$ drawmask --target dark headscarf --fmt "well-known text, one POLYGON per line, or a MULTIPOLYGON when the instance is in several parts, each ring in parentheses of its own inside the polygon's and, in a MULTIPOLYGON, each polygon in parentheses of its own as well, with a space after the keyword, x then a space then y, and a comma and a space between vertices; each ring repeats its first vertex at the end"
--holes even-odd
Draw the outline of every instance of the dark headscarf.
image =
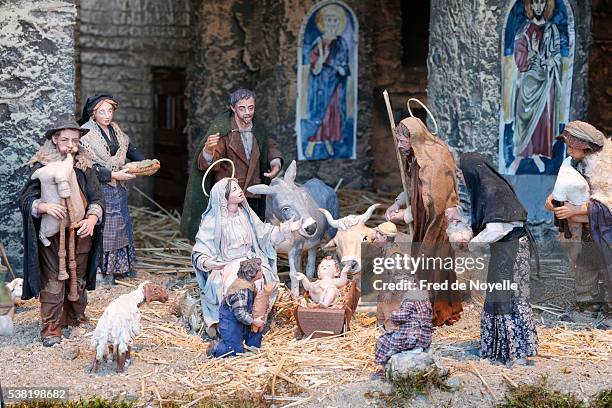
MULTIPOLYGON (((471 206, 471 221, 474 234, 478 234, 485 229, 487 223, 496 222, 503 222, 507 223, 527 220, 527 212, 518 199, 511 185, 478 153, 465 153, 460 156, 460 167, 470 194, 471 206)), ((515 228, 499 241, 491 244, 491 258, 487 275, 487 282, 495 284, 512 281, 514 266, 519 248, 518 238, 527 235, 532 253, 535 257, 537 268, 539 276, 539 256, 534 239, 526 225, 521 228, 515 228)), ((484 308, 490 314, 506 314, 512 311, 512 290, 494 290, 487 291, 484 308)))
POLYGON ((116 107, 117 103, 111 94, 99 94, 98 95, 94 95, 88 98, 83 108, 82 115, 78 122, 81 126, 87 122, 90 118, 95 108, 100 102, 108 99, 112 101, 116 107))
POLYGON ((487 223, 496 222, 514 222, 527 220, 527 212, 518 199, 512 187, 506 179, 502 176, 478 153, 463 153, 460 158, 460 167, 470 194, 471 210, 471 223, 474 234, 478 234, 485 228, 487 223))

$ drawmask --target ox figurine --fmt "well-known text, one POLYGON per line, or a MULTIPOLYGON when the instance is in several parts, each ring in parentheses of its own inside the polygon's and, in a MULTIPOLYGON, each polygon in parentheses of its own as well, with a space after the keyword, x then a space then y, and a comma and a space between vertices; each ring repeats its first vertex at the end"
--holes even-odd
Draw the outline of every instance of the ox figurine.
POLYGON ((278 177, 272 180, 270 185, 259 184, 246 188, 249 193, 266 195, 266 221, 275 224, 293 219, 301 220, 301 229, 293 234, 291 239, 283 242, 276 247, 277 252, 288 254, 290 268, 291 292, 294 297, 299 296, 299 283, 297 275, 301 268, 301 259, 303 252, 307 251, 308 255, 306 273, 308 277, 313 277, 315 271, 316 251, 326 232, 330 238, 334 237, 336 232, 335 228, 330 228, 325 217, 318 209, 322 208, 337 217, 339 213, 339 205, 336 192, 322 181, 315 178, 309 180, 302 186, 295 183, 296 171, 296 162, 292 161, 282 178, 278 177))
POLYGON ((362 242, 373 242, 376 234, 375 230, 365 225, 372 215, 375 209, 382 204, 372 204, 362 215, 349 215, 337 220, 330 212, 322 208, 320 210, 325 216, 327 221, 330 226, 337 229, 337 234, 323 247, 327 249, 335 249, 343 268, 350 264, 349 272, 354 273, 361 272, 361 246, 362 242))

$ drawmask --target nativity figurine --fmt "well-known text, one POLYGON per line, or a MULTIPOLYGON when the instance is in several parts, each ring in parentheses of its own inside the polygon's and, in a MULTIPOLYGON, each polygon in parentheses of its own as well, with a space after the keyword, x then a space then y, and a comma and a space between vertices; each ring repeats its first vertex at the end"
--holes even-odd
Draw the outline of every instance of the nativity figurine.
POLYGON ((340 271, 338 264, 332 257, 326 257, 321 261, 317 270, 318 280, 312 282, 302 273, 297 274, 298 278, 313 301, 319 305, 325 307, 329 307, 336 303, 340 298, 340 293, 339 289, 343 287, 347 284, 347 273, 350 268, 350 264, 346 266, 340 271))

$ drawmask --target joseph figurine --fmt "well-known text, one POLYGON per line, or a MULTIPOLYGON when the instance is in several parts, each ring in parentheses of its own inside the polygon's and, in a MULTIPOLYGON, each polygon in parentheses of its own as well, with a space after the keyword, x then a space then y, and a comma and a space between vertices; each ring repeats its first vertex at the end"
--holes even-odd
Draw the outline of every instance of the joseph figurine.
MULTIPOLYGON (((446 209, 453 209, 459 205, 455 176, 456 168, 454 158, 444 142, 429 132, 421 120, 412 116, 401 121, 394 131, 400 153, 408 159, 406 171, 411 193, 409 205, 404 193, 400 194, 393 205, 387 209, 386 216, 388 221, 414 223, 413 245, 411 250, 413 258, 421 255, 431 259, 440 259, 455 258, 446 230, 447 226, 446 209)), ((419 280, 424 280, 428 283, 447 283, 449 290, 430 289, 429 294, 432 305, 434 326, 451 325, 460 319, 462 308, 459 296, 459 291, 450 289, 456 280, 455 271, 436 267, 434 262, 433 267, 427 268, 421 267, 416 272, 419 280)))
MULTIPOLYGON (((276 177, 282 168, 283 161, 281 152, 276 142, 270 138, 263 121, 254 119, 256 95, 251 90, 239 89, 229 95, 228 102, 228 109, 217 115, 209 127, 207 135, 197 148, 191 165, 181 221, 181 233, 194 242, 201 216, 207 206, 208 199, 203 194, 201 183, 204 173, 212 163, 223 158, 231 159, 235 166, 235 175, 240 187, 245 193, 249 205, 263 221, 265 214, 265 197, 247 192, 248 187, 258 184, 269 184, 272 178, 276 177)), ((211 169, 211 176, 207 177, 205 189, 209 191, 216 182, 226 177, 232 177, 232 166, 226 162, 221 162, 211 169)))

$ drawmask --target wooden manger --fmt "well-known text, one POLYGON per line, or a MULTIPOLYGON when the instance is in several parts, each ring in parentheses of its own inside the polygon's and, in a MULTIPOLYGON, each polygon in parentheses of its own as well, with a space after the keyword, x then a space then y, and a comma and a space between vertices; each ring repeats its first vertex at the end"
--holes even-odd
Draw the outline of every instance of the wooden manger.
POLYGON ((299 305, 293 311, 295 319, 297 324, 298 334, 310 338, 318 338, 338 335, 350 330, 350 322, 359 301, 361 293, 355 281, 352 281, 343 295, 341 302, 334 306, 328 308, 320 307, 311 307, 299 305))

